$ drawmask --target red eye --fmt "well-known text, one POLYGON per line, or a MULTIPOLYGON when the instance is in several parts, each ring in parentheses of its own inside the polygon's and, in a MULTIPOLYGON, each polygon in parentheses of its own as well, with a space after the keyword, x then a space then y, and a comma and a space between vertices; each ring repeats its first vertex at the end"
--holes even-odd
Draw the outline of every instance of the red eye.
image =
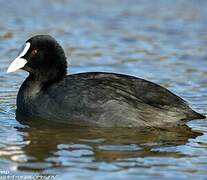
POLYGON ((36 49, 35 49, 31 51, 31 55, 34 56, 36 53, 37 55, 38 50, 36 49))

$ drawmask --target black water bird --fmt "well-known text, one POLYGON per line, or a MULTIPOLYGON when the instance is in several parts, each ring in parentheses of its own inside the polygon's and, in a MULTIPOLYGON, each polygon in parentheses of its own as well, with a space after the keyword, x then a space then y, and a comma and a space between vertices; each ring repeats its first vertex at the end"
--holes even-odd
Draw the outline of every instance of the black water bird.
POLYGON ((127 75, 113 73, 99 72, 94 72, 66 75, 67 63, 64 51, 57 41, 49 35, 38 35, 28 39, 19 55, 10 65, 7 72, 13 72, 19 69, 29 72, 29 75, 20 87, 17 98, 17 111, 28 117, 33 117, 49 120, 55 120, 64 123, 71 123, 82 124, 90 126, 111 127, 159 127, 174 126, 179 124, 183 124, 186 120, 201 119, 206 117, 191 109, 185 101, 168 90, 161 86, 146 80, 127 75))

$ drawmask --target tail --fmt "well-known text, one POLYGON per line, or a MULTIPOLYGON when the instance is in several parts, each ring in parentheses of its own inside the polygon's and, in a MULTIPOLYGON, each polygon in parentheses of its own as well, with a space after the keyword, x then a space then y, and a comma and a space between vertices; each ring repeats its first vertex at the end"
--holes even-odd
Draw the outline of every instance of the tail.
POLYGON ((193 110, 192 110, 186 114, 187 117, 185 118, 189 120, 198 119, 204 119, 207 117, 193 110))

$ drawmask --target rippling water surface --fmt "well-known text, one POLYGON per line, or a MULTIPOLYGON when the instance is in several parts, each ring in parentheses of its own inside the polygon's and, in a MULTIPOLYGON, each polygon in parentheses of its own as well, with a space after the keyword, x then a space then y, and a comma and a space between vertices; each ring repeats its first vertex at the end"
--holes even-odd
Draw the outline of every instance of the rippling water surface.
POLYGON ((70 65, 69 72, 73 73, 89 71, 106 71, 124 73, 144 78, 163 85, 187 100, 193 108, 205 114, 207 110, 207 12, 207 1, 203 0, 194 1, 190 0, 129 0, 125 1, 119 0, 93 0, 89 1, 79 0, 46 0, 24 1, 0 0, 0 55, 1 59, 0 72, 0 175, 4 173, 30 175, 57 174, 56 179, 126 179, 148 178, 157 179, 163 178, 180 179, 207 179, 207 120, 189 122, 187 127, 179 127, 167 130, 109 129, 68 127, 44 122, 24 122, 21 117, 15 115, 15 100, 18 89, 27 74, 21 71, 11 74, 5 73, 9 63, 17 54, 18 50, 27 38, 36 34, 50 34, 57 38, 64 48, 70 65))

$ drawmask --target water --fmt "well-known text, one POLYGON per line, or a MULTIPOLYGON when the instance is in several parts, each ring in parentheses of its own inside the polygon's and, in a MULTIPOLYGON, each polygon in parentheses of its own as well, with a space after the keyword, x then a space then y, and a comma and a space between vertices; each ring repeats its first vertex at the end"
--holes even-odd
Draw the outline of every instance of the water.
POLYGON ((22 118, 15 115, 15 102, 17 91, 27 74, 21 71, 11 74, 5 73, 9 63, 14 58, 26 39, 35 34, 50 34, 57 38, 64 48, 70 65, 69 72, 73 73, 91 71, 105 71, 129 74, 150 80, 163 85, 187 100, 193 108, 203 113, 207 112, 207 90, 206 86, 207 74, 207 10, 207 0, 176 0, 172 1, 160 0, 155 1, 151 0, 131 0, 125 1, 119 0, 93 0, 89 1, 79 0, 36 0, 26 2, 22 0, 16 1, 9 0, 5 1, 0 0, 0 55, 1 59, 0 76, 0 175, 6 174, 31 175, 56 175, 56 179, 140 179, 144 178, 158 179, 162 178, 171 179, 207 179, 207 120, 189 122, 188 127, 181 127, 165 130, 158 129, 154 130, 143 129, 142 131, 134 129, 107 129, 68 127, 40 122, 24 122, 22 118))

